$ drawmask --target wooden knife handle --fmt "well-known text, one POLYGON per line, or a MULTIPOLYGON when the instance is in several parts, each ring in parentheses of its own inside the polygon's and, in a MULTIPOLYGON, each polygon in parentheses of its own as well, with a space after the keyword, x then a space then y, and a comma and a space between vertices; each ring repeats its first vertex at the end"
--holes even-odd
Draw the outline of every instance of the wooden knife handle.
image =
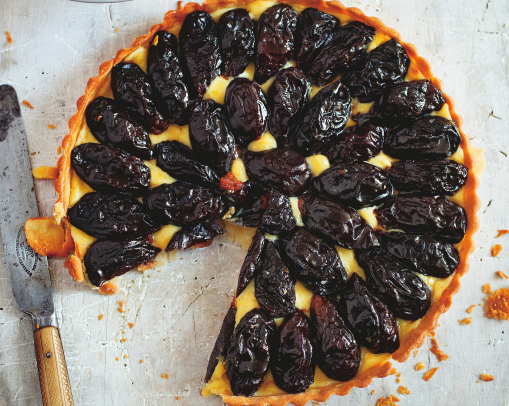
POLYGON ((73 400, 67 370, 64 354, 58 330, 56 327, 45 327, 34 331, 34 339, 40 382, 43 401, 44 406, 73 406, 73 400))

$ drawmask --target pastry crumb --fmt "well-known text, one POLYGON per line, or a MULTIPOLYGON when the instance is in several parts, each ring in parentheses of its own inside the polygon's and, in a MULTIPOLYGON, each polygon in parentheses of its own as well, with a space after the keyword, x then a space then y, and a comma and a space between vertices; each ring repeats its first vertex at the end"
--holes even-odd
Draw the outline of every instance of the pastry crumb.
POLYGON ((104 314, 100 314, 98 317, 98 320, 102 320, 104 316, 104 314))
POLYGON ((13 43, 12 42, 12 39, 11 34, 7 31, 5 31, 7 42, 9 44, 13 43))
POLYGON ((418 371, 425 369, 425 367, 423 363, 421 362, 419 363, 415 366, 415 370, 418 371))
POLYGON ((115 360, 118 361, 119 361, 119 357, 116 357, 115 360))
POLYGON ((115 29, 115 32, 119 32, 119 28, 117 26, 115 29))
POLYGON ((122 356, 126 359, 127 359, 130 357, 127 355, 122 356))
POLYGON ((127 339, 126 338, 122 338, 120 341, 123 343, 127 341, 127 339))
POLYGON ((47 127, 50 129, 55 129, 56 127, 56 126, 52 124, 48 124, 47 127))
POLYGON ((134 326, 134 323, 129 322, 128 325, 131 330, 134 326))
POLYGON ((125 311, 123 307, 123 301, 120 301, 118 302, 119 306, 117 310, 119 311, 117 312, 124 313, 125 313, 125 311))
POLYGON ((141 358, 139 361, 140 364, 144 362, 143 361, 141 358))
POLYGON ((410 394, 410 393, 409 389, 403 386, 399 386, 398 391, 401 394, 410 394))
POLYGON ((35 109, 34 108, 31 104, 31 103, 24 99, 22 102, 23 104, 31 109, 35 109))
POLYGON ((418 350, 415 350, 414 353, 414 357, 416 357, 418 353, 418 350))
POLYGON ((466 310, 468 312, 466 313, 472 314, 473 310, 475 306, 475 305, 476 304, 472 305, 466 310))
POLYGON ((399 406, 395 403, 401 401, 397 397, 391 394, 387 398, 383 397, 378 400, 376 404, 376 406, 399 406))
POLYGON ((441 362, 448 359, 450 357, 441 350, 439 348, 438 343, 435 338, 435 332, 429 332, 428 334, 431 338, 432 346, 430 347, 430 351, 436 356, 439 362, 441 362))
POLYGON ((496 236, 494 237, 497 238, 501 237, 501 236, 509 233, 509 230, 497 230, 498 232, 496 236))
POLYGON ((163 378, 165 378, 164 373, 161 373, 161 378, 165 379, 163 378))
POLYGON ((391 375, 393 375, 397 373, 397 372, 396 368, 392 368, 389 373, 391 375))
POLYGON ((471 324, 472 317, 468 317, 466 318, 465 318, 461 320, 459 320, 459 323, 462 325, 467 325, 471 324))
POLYGON ((486 313, 488 318, 504 319, 509 321, 509 288, 502 288, 495 291, 487 298, 486 309, 486 313))
POLYGON ((508 276, 504 273, 502 271, 498 271, 497 270, 496 275, 501 278, 508 279, 508 276))
POLYGON ((491 292, 491 287, 489 283, 485 283, 487 284, 483 285, 483 292, 487 294, 490 294, 491 292))
POLYGON ((372 395, 375 394, 375 390, 374 388, 371 392, 372 395))
POLYGON ((57 150, 57 154, 61 154, 62 152, 62 147, 60 146, 58 146, 57 150))
POLYGON ((494 379, 494 377, 493 376, 488 374, 482 373, 481 376, 481 380, 486 381, 493 381, 494 379))
POLYGON ((491 254, 493 257, 497 257, 497 255, 501 252, 502 248, 502 245, 498 244, 495 244, 491 249, 491 254))
POLYGON ((423 379, 427 382, 431 379, 438 369, 438 367, 436 367, 428 371, 424 374, 423 379))
POLYGON ((402 379, 398 377, 396 380, 396 383, 401 383, 402 379))

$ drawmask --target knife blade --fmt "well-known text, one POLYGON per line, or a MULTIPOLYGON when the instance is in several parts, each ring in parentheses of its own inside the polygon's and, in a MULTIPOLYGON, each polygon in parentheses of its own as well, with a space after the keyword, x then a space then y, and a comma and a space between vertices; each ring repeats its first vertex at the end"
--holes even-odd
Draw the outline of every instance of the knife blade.
POLYGON ((34 339, 44 405, 73 405, 72 397, 54 309, 52 288, 47 258, 38 256, 27 243, 23 225, 31 217, 38 217, 39 215, 25 132, 18 100, 14 88, 8 85, 0 85, 0 226, 8 271, 16 303, 22 311, 31 315, 34 329, 34 339))

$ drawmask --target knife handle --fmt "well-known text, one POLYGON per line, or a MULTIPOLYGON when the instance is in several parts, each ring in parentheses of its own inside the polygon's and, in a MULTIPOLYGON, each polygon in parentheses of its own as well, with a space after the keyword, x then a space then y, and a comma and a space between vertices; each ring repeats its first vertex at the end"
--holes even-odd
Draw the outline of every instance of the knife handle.
POLYGON ((56 327, 45 327, 34 331, 34 341, 43 401, 44 406, 73 406, 73 400, 67 370, 64 354, 58 330, 56 327))

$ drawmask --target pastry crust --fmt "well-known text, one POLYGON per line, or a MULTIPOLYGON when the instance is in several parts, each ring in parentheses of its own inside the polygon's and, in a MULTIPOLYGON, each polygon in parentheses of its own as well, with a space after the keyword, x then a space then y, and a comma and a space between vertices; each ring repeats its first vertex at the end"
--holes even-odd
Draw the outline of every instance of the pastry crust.
MULTIPOLYGON (((154 25, 148 34, 136 38, 130 48, 119 50, 113 59, 101 64, 98 76, 89 79, 84 95, 78 99, 76 113, 69 121, 69 134, 62 140, 63 153, 58 162, 59 175, 55 183, 58 199, 54 205, 53 214, 58 224, 66 215, 69 204, 71 172, 70 156, 76 142, 84 117, 86 107, 97 95, 102 86, 107 82, 109 73, 114 65, 122 61, 141 46, 148 46, 155 33, 160 30, 166 30, 181 24, 189 13, 199 10, 203 10, 210 13, 218 9, 241 7, 249 4, 253 0, 206 0, 203 4, 189 3, 175 11, 170 11, 165 15, 163 23, 154 25)), ((463 120, 455 111, 453 99, 444 93, 451 117, 457 124, 462 137, 461 145, 464 155, 464 164, 468 169, 468 177, 463 190, 468 222, 468 226, 464 238, 458 248, 460 255, 460 262, 449 285, 443 292, 440 298, 435 301, 426 315, 415 328, 401 340, 400 348, 392 355, 393 359, 399 362, 405 361, 413 350, 422 345, 428 332, 433 330, 437 327, 439 316, 450 308, 453 295, 460 289, 460 279, 467 271, 469 267, 468 257, 475 248, 473 237, 479 226, 477 212, 480 206, 480 201, 476 193, 478 182, 474 166, 474 156, 468 136, 461 130, 463 120)), ((366 387, 374 377, 383 377, 389 374, 391 363, 387 361, 361 373, 353 379, 347 382, 333 384, 319 390, 310 390, 305 393, 263 397, 224 396, 224 401, 230 405, 266 405, 283 406, 291 403, 297 406, 307 404, 310 400, 325 401, 333 394, 346 396, 353 387, 366 387)), ((442 91, 442 82, 433 75, 429 62, 418 55, 414 45, 402 42, 399 32, 386 26, 377 18, 367 16, 359 9, 346 7, 338 1, 310 0, 292 1, 292 6, 300 7, 314 7, 331 14, 340 15, 366 23, 387 36, 397 39, 405 48, 411 60, 426 79, 430 79, 442 91)), ((65 263, 69 266, 72 276, 78 280, 83 279, 80 260, 74 256, 65 263)), ((101 287, 101 293, 112 294, 119 290, 113 282, 108 282, 101 287)))

